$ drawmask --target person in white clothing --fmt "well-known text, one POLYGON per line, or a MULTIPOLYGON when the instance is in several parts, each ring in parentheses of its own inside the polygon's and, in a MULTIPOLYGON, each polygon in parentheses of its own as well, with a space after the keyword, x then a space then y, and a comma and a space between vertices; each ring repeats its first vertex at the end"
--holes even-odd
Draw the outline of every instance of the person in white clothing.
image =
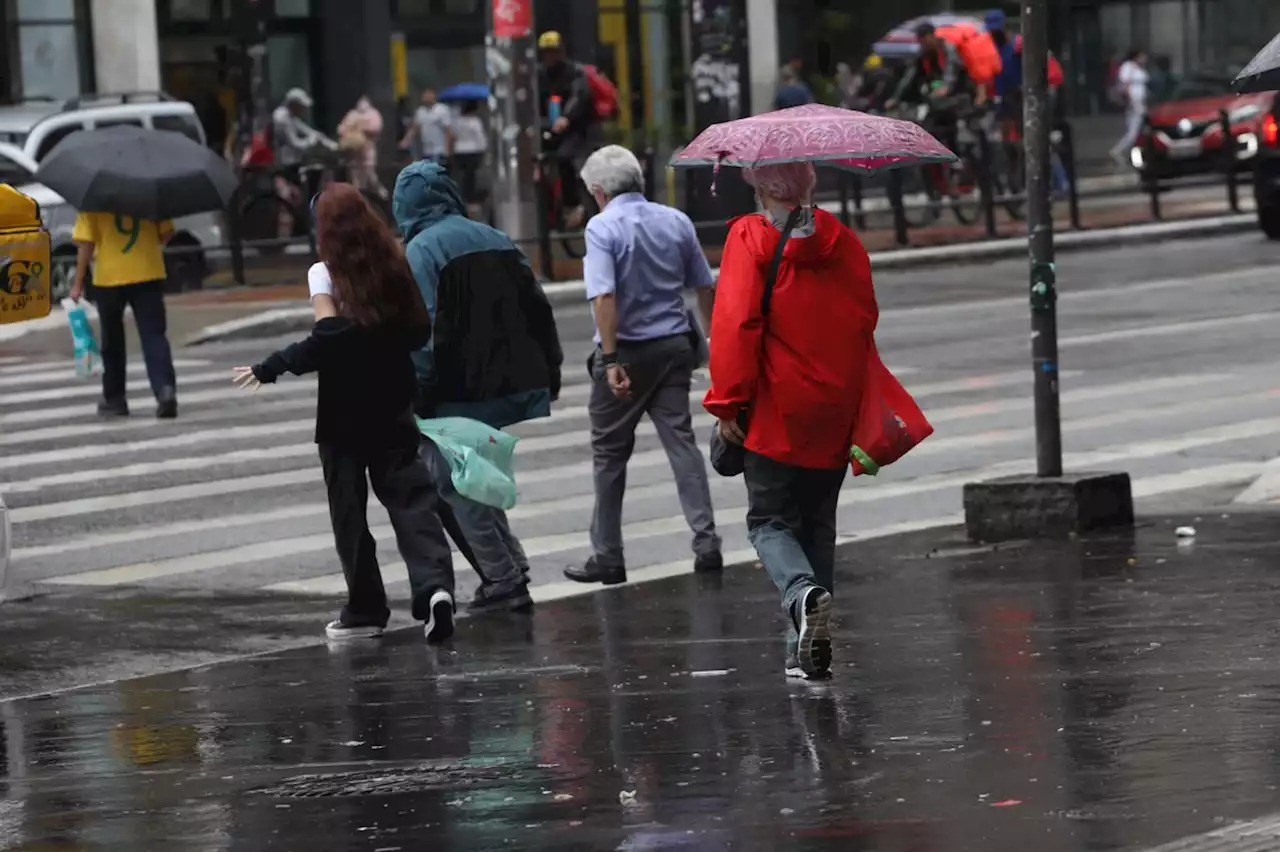
POLYGON ((484 121, 479 114, 479 102, 469 101, 462 104, 459 115, 454 118, 452 127, 454 144, 450 168, 457 176, 464 201, 470 206, 479 202, 477 176, 483 165, 488 146, 488 132, 484 121))
POLYGON ((453 155, 453 115, 448 106, 438 101, 435 89, 425 89, 422 95, 421 105, 416 111, 412 125, 400 144, 400 148, 409 149, 416 141, 420 158, 437 162, 441 161, 453 155))
POLYGON ((1146 116, 1147 106, 1149 75, 1146 67, 1148 58, 1144 51, 1134 51, 1120 67, 1117 78, 1117 89, 1125 104, 1126 128, 1124 136, 1110 152, 1113 159, 1122 167, 1128 165, 1130 152, 1140 137, 1146 116))

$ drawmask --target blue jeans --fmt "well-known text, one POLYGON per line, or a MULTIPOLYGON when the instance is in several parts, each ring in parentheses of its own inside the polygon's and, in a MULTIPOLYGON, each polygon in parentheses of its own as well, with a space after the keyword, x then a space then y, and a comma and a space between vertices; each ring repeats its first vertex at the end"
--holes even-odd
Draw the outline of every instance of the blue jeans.
POLYGON ((460 494, 453 485, 449 463, 433 442, 424 439, 421 446, 422 454, 441 497, 448 505, 475 559, 474 568, 480 576, 483 585, 490 586, 502 591, 525 584, 530 567, 520 542, 512 532, 505 511, 476 502, 460 494))
POLYGON ((847 472, 846 466, 834 470, 799 468, 753 453, 747 452, 744 473, 748 494, 747 524, 750 540, 766 570, 781 594, 781 603, 788 622, 788 651, 794 650, 796 641, 793 608, 810 587, 817 586, 833 592, 837 511, 840 491, 847 472))

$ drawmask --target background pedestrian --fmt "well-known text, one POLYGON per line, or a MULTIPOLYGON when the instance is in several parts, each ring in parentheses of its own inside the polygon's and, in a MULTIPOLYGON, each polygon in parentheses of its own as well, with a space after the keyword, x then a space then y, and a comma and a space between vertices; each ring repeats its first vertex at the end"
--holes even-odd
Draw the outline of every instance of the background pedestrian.
POLYGON ((130 415, 126 393, 127 345, 124 328, 124 309, 131 308, 139 334, 148 377, 157 402, 156 416, 164 420, 178 417, 175 369, 168 337, 164 292, 166 272, 163 248, 174 232, 171 221, 152 221, 133 216, 97 212, 78 214, 72 234, 78 248, 75 276, 70 296, 77 303, 84 296, 87 275, 92 261, 95 304, 99 314, 103 368, 103 397, 98 406, 100 416, 121 417, 130 415))

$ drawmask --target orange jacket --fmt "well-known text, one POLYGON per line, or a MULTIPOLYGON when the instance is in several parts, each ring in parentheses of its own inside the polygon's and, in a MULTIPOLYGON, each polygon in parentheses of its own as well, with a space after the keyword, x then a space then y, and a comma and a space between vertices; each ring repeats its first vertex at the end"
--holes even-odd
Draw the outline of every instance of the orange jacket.
POLYGON ((777 461, 805 468, 836 469, 846 465, 878 316, 869 257, 856 235, 826 211, 815 209, 815 234, 788 242, 779 270, 769 317, 765 319, 761 312, 764 278, 780 237, 779 231, 762 215, 743 216, 733 223, 724 247, 711 330, 711 387, 704 399, 705 410, 722 419, 734 419, 743 408, 750 412, 746 449, 777 461))

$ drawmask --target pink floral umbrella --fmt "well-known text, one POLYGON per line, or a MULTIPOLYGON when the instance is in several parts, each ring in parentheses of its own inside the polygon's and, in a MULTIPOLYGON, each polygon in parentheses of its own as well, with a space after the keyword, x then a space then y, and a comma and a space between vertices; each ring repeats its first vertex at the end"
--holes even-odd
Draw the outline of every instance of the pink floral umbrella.
POLYGON ((715 166, 755 167, 772 164, 807 161, 869 175, 893 169, 957 161, 957 156, 922 128, 909 122, 835 107, 809 104, 714 125, 706 129, 670 161, 673 167, 715 166))

